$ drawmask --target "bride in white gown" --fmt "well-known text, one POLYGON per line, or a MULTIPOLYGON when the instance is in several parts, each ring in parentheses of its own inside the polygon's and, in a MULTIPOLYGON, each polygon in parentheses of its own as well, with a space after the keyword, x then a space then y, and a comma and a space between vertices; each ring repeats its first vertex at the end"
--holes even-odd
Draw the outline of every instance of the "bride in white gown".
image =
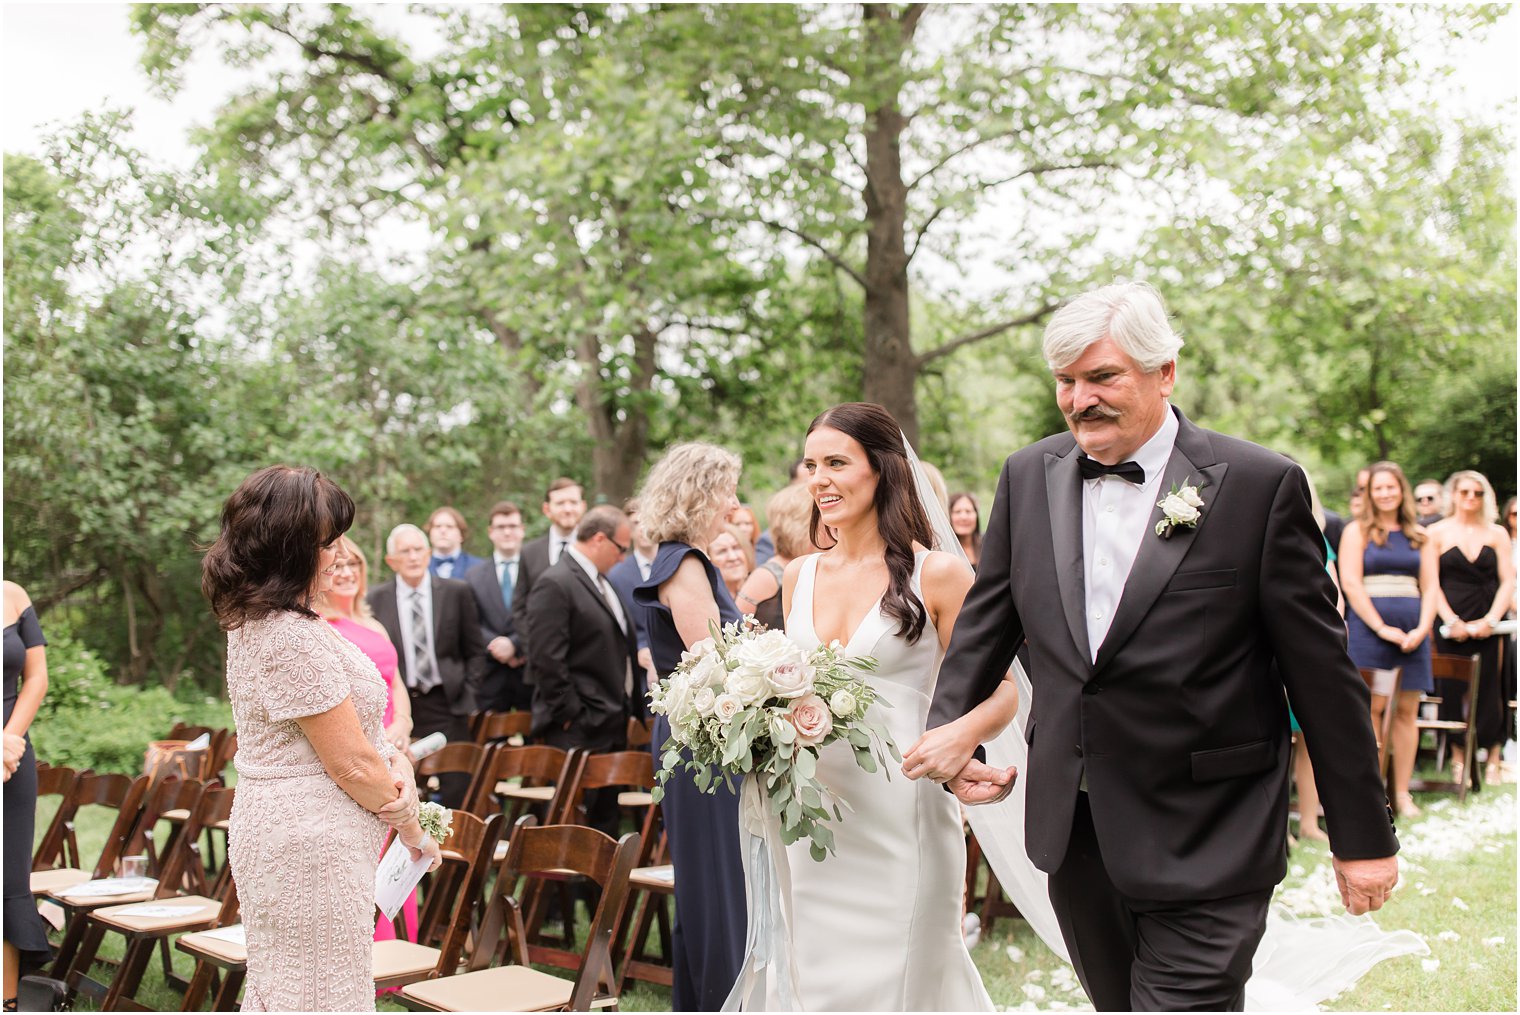
MULTIPOLYGON (((961 927, 966 851, 958 802, 940 786, 927 780, 910 781, 899 771, 868 773, 857 767, 846 742, 822 750, 818 778, 848 809, 833 827, 837 852, 822 862, 812 861, 806 840, 788 848, 793 946, 801 1005, 806 1010, 992 1010, 993 1006, 963 941, 961 927)), ((787 635, 807 649, 838 639, 851 655, 873 655, 879 666, 866 677, 882 699, 872 715, 904 750, 922 736, 944 649, 972 577, 963 560, 926 549, 933 539, 896 421, 880 406, 854 403, 835 407, 814 420, 806 441, 805 463, 816 508, 814 541, 830 549, 792 561, 782 579, 787 635)), ((970 751, 978 737, 1006 726, 1016 702, 1011 687, 968 717, 959 732, 970 751)))

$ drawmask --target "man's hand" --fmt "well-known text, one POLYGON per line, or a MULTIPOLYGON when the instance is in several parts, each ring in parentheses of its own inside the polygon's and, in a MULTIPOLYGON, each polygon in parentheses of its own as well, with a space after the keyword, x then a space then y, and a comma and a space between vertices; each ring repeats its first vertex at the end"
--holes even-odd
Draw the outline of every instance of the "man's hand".
POLYGON ((945 784, 963 804, 972 805, 995 803, 1003 799, 1011 792, 1017 776, 1017 768, 998 769, 973 758, 945 784))
POLYGON ((496 662, 505 665, 510 665, 515 655, 515 647, 510 638, 499 636, 490 641, 486 646, 488 652, 496 662))
POLYGON ((1359 915, 1380 909, 1389 898, 1398 880, 1398 862, 1395 856, 1374 859, 1346 860, 1332 856, 1332 864, 1345 908, 1352 915, 1359 915))

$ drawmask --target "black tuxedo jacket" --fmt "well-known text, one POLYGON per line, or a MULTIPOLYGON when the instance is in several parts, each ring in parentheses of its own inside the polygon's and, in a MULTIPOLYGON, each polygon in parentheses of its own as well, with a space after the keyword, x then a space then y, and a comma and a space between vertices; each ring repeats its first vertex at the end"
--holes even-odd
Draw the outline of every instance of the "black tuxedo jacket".
POLYGON ((1285 689, 1306 736, 1335 854, 1347 859, 1391 856, 1398 848, 1379 775, 1366 688, 1349 658, 1303 471, 1286 459, 1258 446, 1196 427, 1178 412, 1180 429, 1159 490, 1193 482, 1205 503, 1198 524, 1163 539, 1153 531, 1162 513, 1154 509, 1107 636, 1092 661, 1085 620, 1081 479, 1074 437, 1055 435, 1011 455, 1002 471, 977 570, 942 667, 928 725, 938 726, 964 714, 991 694, 1027 637, 1034 698, 1028 726, 1027 849, 1038 868, 1055 872, 1065 858, 1083 770, 1100 850, 1117 889, 1150 900, 1206 900, 1269 888, 1285 875, 1289 748, 1285 689))
MULTIPOLYGON (((497 637, 506 637, 512 642, 517 653, 524 657, 526 639, 519 633, 516 622, 516 609, 507 607, 502 600, 500 585, 497 580, 494 556, 485 559, 471 568, 464 576, 464 580, 474 594, 483 642, 487 645, 497 637)), ((512 667, 498 662, 487 652, 485 657, 483 686, 487 691, 523 677, 525 666, 512 667)), ((517 585, 513 585, 513 602, 516 607, 517 585)), ((518 571, 522 572, 521 551, 519 551, 518 571)), ((492 695, 487 693, 483 701, 491 701, 492 695)))
MULTIPOLYGON (((476 708, 487 657, 482 639, 474 595, 464 582, 430 575, 434 650, 443 687, 448 699, 451 713, 457 716, 467 715, 476 708)), ((398 606, 396 578, 376 587, 369 592, 367 599, 376 617, 385 628, 398 652, 403 680, 409 687, 411 662, 404 648, 398 606)))
MULTIPOLYGON (((581 732, 614 731, 620 739, 626 732, 626 717, 641 711, 644 689, 630 617, 630 630, 626 634, 594 582, 567 551, 533 585, 529 623, 535 673, 532 714, 534 736, 560 730, 567 723, 581 732), (625 678, 631 666, 635 691, 631 702, 625 688, 625 678)), ((598 746, 589 741, 582 746, 598 746)))
POLYGON ((531 685, 535 681, 531 639, 531 630, 527 615, 531 605, 532 592, 535 581, 549 569, 550 544, 553 533, 552 527, 550 532, 525 543, 519 553, 518 579, 514 588, 513 609, 517 631, 526 642, 518 642, 519 649, 527 652, 527 663, 523 674, 525 682, 531 685))

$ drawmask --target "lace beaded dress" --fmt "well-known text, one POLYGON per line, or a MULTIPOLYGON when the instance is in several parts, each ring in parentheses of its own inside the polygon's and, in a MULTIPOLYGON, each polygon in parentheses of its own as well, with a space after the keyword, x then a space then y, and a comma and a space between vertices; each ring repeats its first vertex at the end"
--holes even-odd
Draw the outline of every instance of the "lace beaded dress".
POLYGON ((329 776, 295 719, 326 712, 350 697, 366 737, 383 759, 395 753, 382 734, 387 688, 372 660, 323 620, 282 612, 248 623, 228 635, 227 682, 238 733, 237 794, 229 828, 229 853, 247 935, 249 965, 242 1011, 374 1011, 371 947, 375 925, 374 878, 386 828, 380 820, 357 803, 329 776))

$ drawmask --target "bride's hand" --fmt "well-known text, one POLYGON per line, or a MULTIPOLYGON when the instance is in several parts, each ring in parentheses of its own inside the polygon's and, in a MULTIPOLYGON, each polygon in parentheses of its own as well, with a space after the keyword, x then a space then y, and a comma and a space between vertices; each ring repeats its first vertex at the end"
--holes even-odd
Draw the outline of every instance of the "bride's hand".
POLYGON ((971 759, 979 741, 964 718, 938 727, 927 730, 904 756, 902 770, 909 779, 928 778, 935 782, 945 783, 962 770, 971 759))
POLYGON ((959 772, 948 781, 947 786, 964 805, 975 805, 995 803, 1005 798, 1012 790, 1017 777, 1017 769, 1011 766, 1006 769, 999 769, 973 759, 959 772))

